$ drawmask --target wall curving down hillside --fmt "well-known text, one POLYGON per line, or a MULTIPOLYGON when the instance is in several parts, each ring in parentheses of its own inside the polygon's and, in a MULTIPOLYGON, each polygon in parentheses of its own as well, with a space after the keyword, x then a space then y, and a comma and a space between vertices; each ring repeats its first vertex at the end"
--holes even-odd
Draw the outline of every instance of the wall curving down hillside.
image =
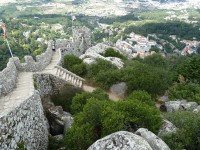
POLYGON ((6 115, 0 118, 0 149, 3 150, 13 150, 17 148, 17 147, 20 143, 26 145, 27 150, 45 150, 47 149, 48 141, 48 137, 47 122, 44 115, 41 101, 40 96, 38 91, 34 90, 34 91, 31 96, 24 101, 17 107, 6 115))

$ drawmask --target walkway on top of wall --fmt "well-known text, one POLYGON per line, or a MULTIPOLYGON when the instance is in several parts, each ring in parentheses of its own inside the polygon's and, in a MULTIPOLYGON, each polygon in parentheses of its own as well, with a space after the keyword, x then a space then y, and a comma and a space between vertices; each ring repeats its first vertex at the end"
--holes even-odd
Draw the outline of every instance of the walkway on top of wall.
MULTIPOLYGON (((84 92, 85 91, 88 92, 92 92, 97 88, 84 84, 82 88, 84 92)), ((121 99, 120 97, 110 92, 107 92, 108 96, 109 94, 109 99, 114 100, 112 101, 117 101, 121 99)))
POLYGON ((6 114, 12 110, 17 107, 25 100, 31 96, 33 96, 32 95, 34 91, 33 81, 32 76, 32 72, 19 72, 17 81, 16 86, 16 87, 12 92, 5 96, 0 98, 0 117, 4 116, 6 114))
MULTIPOLYGON (((34 90, 33 79, 33 73, 35 72, 19 72, 18 77, 17 84, 16 82, 16 87, 12 92, 5 96, 0 98, 0 118, 8 113, 25 101, 28 98, 33 95, 34 90)), ((61 67, 59 67, 57 66, 60 60, 60 56, 59 51, 58 49, 57 51, 53 53, 51 63, 42 71, 38 73, 45 73, 54 75, 64 80, 73 85, 82 87, 84 91, 91 92, 97 88, 93 87, 83 84, 83 79, 74 74, 67 70, 61 67)), ((110 99, 114 101, 118 101, 120 98, 112 93, 108 93, 110 99)))
MULTIPOLYGON (((33 72, 19 72, 18 75, 16 86, 12 92, 5 96, 0 98, 0 117, 4 116, 5 115, 11 111, 15 108, 17 107, 22 103, 28 98, 33 95, 34 90, 33 79, 33 72)), ((51 63, 46 67, 44 71, 41 72, 48 73, 50 70, 51 72, 55 71, 54 66, 58 64, 59 58, 59 53, 58 51, 53 54, 51 63)))

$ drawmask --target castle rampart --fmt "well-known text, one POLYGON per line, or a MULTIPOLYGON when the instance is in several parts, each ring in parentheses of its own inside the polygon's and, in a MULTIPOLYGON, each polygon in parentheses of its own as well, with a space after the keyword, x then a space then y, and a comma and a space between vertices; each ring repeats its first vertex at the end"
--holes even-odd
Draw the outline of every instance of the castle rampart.
POLYGON ((51 45, 52 46, 51 42, 49 42, 47 50, 42 54, 36 57, 36 61, 35 62, 31 56, 25 56, 25 63, 20 63, 19 58, 15 57, 14 58, 10 58, 6 68, 0 72, 0 149, 5 150, 13 150, 17 148, 19 144, 25 145, 27 150, 46 150, 48 145, 48 137, 47 122, 44 115, 40 94, 38 91, 34 90, 33 84, 32 73, 28 73, 31 72, 41 71, 47 67, 51 61, 53 53, 51 45), (29 78, 23 79, 22 76, 19 82, 19 74, 24 75, 19 72, 27 72, 28 75, 29 78), (19 91, 19 87, 15 88, 16 86, 22 84, 19 91), (20 91, 24 88, 29 88, 25 91, 20 91), (19 83, 23 81, 24 83, 19 83), (27 82, 29 84, 24 84, 27 82))
POLYGON ((34 91, 31 96, 24 101, 17 107, 5 115, 0 118, 0 149, 3 150, 12 150, 16 149, 19 144, 23 144, 26 145, 27 150, 45 150, 47 149, 48 141, 48 137, 47 122, 45 119, 44 112, 43 114, 43 109, 40 97, 39 92, 34 90, 34 91))
POLYGON ((11 58, 10 57, 8 64, 7 62, 7 67, 2 71, 0 73, 0 96, 5 95, 11 92, 16 85, 17 75, 18 75, 18 71, 16 67, 13 59, 11 58))
MULTIPOLYGON (((57 67, 57 71, 55 74, 51 75, 51 71, 56 70, 54 67, 61 62, 61 56, 63 56, 64 52, 61 54, 61 52, 57 53, 59 51, 54 52, 52 51, 53 41, 49 42, 47 50, 42 54, 36 57, 36 61, 30 56, 25 56, 25 62, 21 64, 19 58, 15 57, 10 59, 7 66, 4 70, 0 72, 0 149, 5 150, 13 150, 17 148, 19 144, 25 145, 27 150, 46 150, 48 145, 48 137, 47 120, 46 122, 41 99, 41 97, 46 96, 60 88, 70 81, 72 85, 76 86, 81 87, 83 82, 82 79, 64 69, 57 67), (38 87, 38 91, 33 88, 34 82, 38 87), (56 75, 57 76, 61 79, 57 79, 56 75), (33 76, 33 71, 35 73, 33 76), (65 74, 64 78, 60 78, 64 76, 65 74)), ((56 50, 62 50, 61 48, 68 47, 66 48, 70 50, 66 54, 73 53, 77 51, 76 47, 79 47, 79 45, 75 45, 77 42, 69 42, 69 40, 61 40, 56 42, 56 50)), ((77 40, 81 40, 83 36, 82 37, 77 40)), ((84 51, 80 51, 81 53, 84 51)))
POLYGON ((32 56, 26 56, 24 57, 25 61, 25 63, 20 63, 20 62, 19 58, 15 57, 16 58, 13 58, 15 62, 15 64, 18 70, 21 71, 34 72, 41 71, 50 63, 52 56, 53 51, 52 50, 52 42, 54 41, 50 41, 48 44, 47 50, 43 53, 41 55, 37 55, 36 57, 36 61, 34 60, 32 56))

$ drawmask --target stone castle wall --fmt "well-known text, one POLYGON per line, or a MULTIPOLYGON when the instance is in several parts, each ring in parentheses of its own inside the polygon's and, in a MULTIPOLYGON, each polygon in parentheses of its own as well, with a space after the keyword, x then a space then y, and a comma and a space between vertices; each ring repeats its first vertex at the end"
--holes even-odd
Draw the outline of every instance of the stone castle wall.
POLYGON ((39 92, 34 90, 35 91, 31 94, 33 95, 27 99, 12 111, 8 114, 0 118, 0 149, 5 150, 12 150, 16 149, 19 144, 22 143, 25 145, 27 150, 46 150, 48 145, 48 137, 47 122, 44 115, 43 110, 43 109, 40 97, 39 92))
POLYGON ((2 71, 0 73, 0 96, 2 96, 7 94, 11 92, 16 85, 17 75, 18 75, 18 71, 16 67, 13 59, 11 58, 10 57, 8 64, 7 62, 7 67, 2 71))
POLYGON ((56 77, 56 76, 49 74, 35 73, 33 76, 36 87, 41 97, 41 98, 48 97, 53 95, 58 94, 59 90, 67 84, 67 81, 65 81, 56 77))
MULTIPOLYGON (((27 150, 46 150, 48 145, 48 135, 47 122, 43 110, 42 101, 41 103, 40 93, 34 89, 34 92, 18 106, 11 111, 0 118, 0 150, 12 150, 16 149, 19 144, 22 143, 25 145, 27 150)), ((31 56, 25 56, 25 63, 20 63, 19 59, 15 57, 10 59, 8 63, 6 68, 0 72, 0 97, 4 96, 9 93, 12 92, 16 85, 19 70, 20 71, 40 71, 44 69, 50 62, 52 58, 52 44, 53 43, 49 42, 47 50, 43 54, 36 56, 36 60, 35 62, 31 56)))
POLYGON ((52 42, 51 40, 48 44, 48 47, 46 51, 40 55, 36 56, 36 61, 33 60, 32 56, 25 56, 25 63, 20 63, 20 61, 18 57, 10 58, 6 68, 0 72, 0 97, 5 95, 9 93, 15 88, 18 74, 18 71, 33 71, 31 72, 39 71, 43 70, 50 62, 52 57, 53 52, 52 51, 52 42))
POLYGON ((90 29, 86 28, 87 27, 84 27, 80 28, 74 28, 73 31, 73 40, 60 39, 56 40, 56 48, 59 48, 61 52, 61 62, 63 62, 63 59, 65 55, 74 55, 78 57, 82 55, 92 44, 91 43, 91 33, 90 29))
MULTIPOLYGON (((30 97, 25 100, 18 106, 10 112, 6 114, 0 118, 0 149, 5 150, 9 150, 16 149, 19 144, 22 143, 25 145, 27 150, 46 150, 48 145, 48 124, 46 120, 44 115, 43 108, 40 96, 42 97, 47 95, 54 91, 56 86, 59 90, 65 83, 54 78, 53 76, 45 74, 46 75, 37 74, 39 75, 34 75, 35 81, 37 86, 39 91, 34 90, 30 97)), ((35 62, 31 56, 25 56, 25 63, 20 63, 19 58, 15 57, 10 59, 7 66, 4 70, 0 72, 0 96, 3 96, 9 93, 15 88, 17 80, 18 72, 19 71, 35 72, 42 71, 51 61, 53 53, 52 50, 53 40, 48 45, 46 52, 36 57, 36 61, 35 62)), ((68 41, 60 42, 60 43, 56 41, 56 49, 61 48, 66 46, 72 54, 74 52, 76 45, 74 47, 75 42, 69 43, 68 41)))
POLYGON ((41 71, 50 63, 52 56, 53 52, 52 51, 52 45, 53 41, 50 41, 48 44, 47 50, 43 53, 41 55, 37 55, 36 57, 36 61, 34 60, 32 56, 27 56, 23 57, 25 58, 25 63, 20 63, 20 62, 19 58, 15 57, 14 59, 17 69, 20 71, 34 72, 41 71))

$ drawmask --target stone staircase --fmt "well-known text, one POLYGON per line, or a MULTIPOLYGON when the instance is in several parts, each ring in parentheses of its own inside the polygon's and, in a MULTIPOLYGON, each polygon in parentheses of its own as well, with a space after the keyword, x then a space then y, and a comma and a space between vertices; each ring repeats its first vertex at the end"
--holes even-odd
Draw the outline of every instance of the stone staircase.
POLYGON ((65 69, 60 66, 58 66, 58 64, 61 59, 61 55, 59 50, 57 50, 54 54, 52 58, 52 59, 51 63, 40 73, 44 73, 51 74, 57 77, 62 79, 63 80, 67 81, 67 83, 68 83, 77 87, 78 87, 82 88, 83 84, 84 80, 85 81, 84 79, 69 71, 65 69))
POLYGON ((84 79, 69 71, 59 66, 55 66, 56 70, 56 74, 55 75, 60 78, 61 78, 71 84, 78 87, 82 88, 83 84, 84 80, 85 81, 84 79))

